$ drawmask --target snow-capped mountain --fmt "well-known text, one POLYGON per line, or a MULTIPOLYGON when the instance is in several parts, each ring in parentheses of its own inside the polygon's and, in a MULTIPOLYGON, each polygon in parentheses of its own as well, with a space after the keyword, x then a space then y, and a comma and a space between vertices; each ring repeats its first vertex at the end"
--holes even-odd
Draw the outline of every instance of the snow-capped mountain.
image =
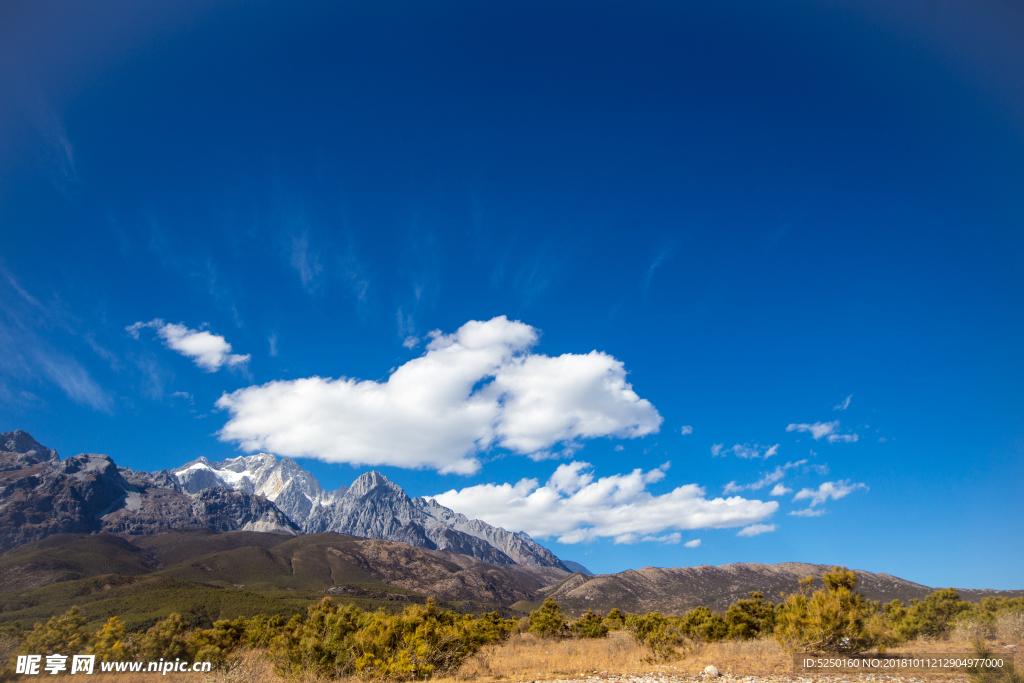
POLYGON ((306 533, 335 532, 364 537, 405 542, 417 546, 469 555, 486 562, 546 566, 566 569, 555 555, 522 532, 514 533, 459 514, 430 499, 409 497, 402 488, 378 472, 369 472, 356 479, 351 486, 329 492, 324 491, 315 477, 292 460, 263 453, 216 462, 200 458, 172 471, 182 489, 193 494, 209 488, 225 488, 266 497, 306 533))
POLYGON ((344 486, 333 492, 324 491, 315 477, 289 458, 277 459, 274 455, 262 453, 255 455, 228 459, 221 462, 214 462, 202 457, 172 471, 183 490, 189 493, 196 493, 207 488, 228 488, 247 493, 261 495, 271 501, 299 527, 304 527, 308 519, 322 508, 338 500, 347 491, 344 486))

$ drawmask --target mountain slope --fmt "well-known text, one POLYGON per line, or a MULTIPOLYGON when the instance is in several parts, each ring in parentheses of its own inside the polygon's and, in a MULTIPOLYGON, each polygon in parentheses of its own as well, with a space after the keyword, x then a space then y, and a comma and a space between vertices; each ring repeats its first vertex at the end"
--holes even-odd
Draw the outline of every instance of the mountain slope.
POLYGON ((423 601, 429 596, 468 608, 488 611, 517 602, 539 599, 539 589, 567 575, 556 568, 487 564, 470 557, 387 541, 358 538, 332 533, 295 536, 249 532, 216 533, 203 529, 125 538, 105 534, 56 536, 17 548, 0 557, 0 624, 21 620, 29 624, 78 604, 90 621, 120 614, 131 627, 140 628, 175 610, 194 623, 259 613, 296 614, 326 594, 373 609, 423 601))
POLYGON ((173 470, 172 473, 184 491, 194 494, 209 488, 220 487, 263 496, 271 501, 299 527, 304 526, 309 518, 322 508, 339 499, 347 491, 344 486, 333 492, 324 491, 315 477, 289 458, 278 459, 270 454, 262 453, 256 455, 229 459, 219 462, 212 462, 205 458, 200 458, 173 470))
POLYGON ((220 531, 246 529, 297 534, 300 530, 268 500, 245 493, 221 489, 210 489, 193 496, 181 492, 176 483, 166 472, 153 474, 120 468, 106 455, 82 454, 60 461, 56 453, 42 447, 23 432, 0 433, 0 445, 19 450, 3 451, 0 484, 0 551, 60 533, 89 533, 103 531, 139 534, 177 529, 205 527, 220 531))
MULTIPOLYGON (((586 576, 577 573, 542 592, 573 611, 588 609, 607 610, 613 607, 636 612, 659 611, 669 614, 680 614, 702 605, 721 612, 738 599, 747 597, 749 591, 760 591, 771 601, 778 602, 782 593, 796 593, 800 578, 813 576, 820 581, 821 574, 831 570, 831 565, 817 565, 802 563, 784 563, 772 565, 749 563, 741 563, 714 567, 659 568, 649 567, 608 575, 586 576)), ((858 578, 858 591, 871 599, 885 602, 896 599, 922 598, 935 589, 888 575, 855 570, 858 578)))

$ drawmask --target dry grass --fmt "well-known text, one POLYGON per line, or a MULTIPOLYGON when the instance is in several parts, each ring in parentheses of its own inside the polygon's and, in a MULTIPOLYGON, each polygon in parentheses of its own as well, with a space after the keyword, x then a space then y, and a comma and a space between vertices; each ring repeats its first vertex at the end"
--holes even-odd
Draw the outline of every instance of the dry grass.
POLYGON ((999 614, 996 619, 995 629, 997 638, 1006 642, 1020 645, 1024 644, 1024 612, 1018 611, 1007 611, 999 614))
POLYGON ((649 671, 656 667, 643 661, 647 654, 628 633, 615 632, 602 639, 571 639, 558 641, 538 638, 529 633, 514 635, 503 643, 486 646, 462 666, 457 675, 459 680, 481 680, 503 678, 532 680, 547 676, 596 672, 649 671))
POLYGON ((558 641, 539 639, 529 634, 514 636, 504 643, 486 647, 463 666, 455 678, 459 681, 491 681, 505 679, 516 681, 534 680, 592 673, 639 674, 654 672, 696 674, 712 663, 722 671, 746 674, 784 673, 791 669, 791 658, 774 640, 737 641, 708 644, 693 643, 680 652, 681 659, 661 664, 649 661, 650 652, 637 644, 629 633, 613 631, 608 638, 558 641))
POLYGON ((968 620, 964 620, 957 623, 950 633, 950 641, 960 645, 969 647, 976 641, 990 639, 994 637, 994 628, 980 621, 968 620))
MULTIPOLYGON (((260 683, 283 683, 283 679, 274 674, 272 663, 260 651, 246 650, 234 659, 228 669, 204 673, 169 673, 165 676, 158 673, 105 673, 97 671, 88 678, 89 683, 260 683)), ((318 679, 309 678, 297 679, 299 683, 319 683, 318 679)))

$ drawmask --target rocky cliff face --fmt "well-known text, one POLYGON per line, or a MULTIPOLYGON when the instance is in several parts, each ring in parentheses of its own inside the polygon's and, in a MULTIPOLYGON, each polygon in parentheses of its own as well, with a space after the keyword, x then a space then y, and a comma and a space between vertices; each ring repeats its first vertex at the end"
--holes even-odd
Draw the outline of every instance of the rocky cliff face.
POLYGON ((465 516, 441 505, 432 499, 416 498, 412 502, 419 512, 428 519, 425 525, 449 528, 483 540, 509 557, 517 564, 553 567, 569 570, 552 552, 538 544, 525 532, 510 532, 502 528, 492 526, 480 520, 470 520, 465 516))
POLYGON ((303 526, 312 515, 341 498, 346 490, 345 486, 333 492, 324 491, 314 476, 289 458, 278 459, 270 454, 259 454, 251 456, 228 459, 221 462, 212 462, 205 458, 200 458, 174 470, 172 474, 185 492, 194 494, 209 488, 225 488, 263 496, 270 500, 298 526, 303 526))
POLYGON ((143 534, 175 529, 208 528, 219 530, 256 530, 299 534, 299 528, 265 498, 241 492, 215 490, 194 496, 183 493, 167 472, 153 474, 120 468, 106 455, 82 454, 60 461, 56 453, 42 447, 23 432, 0 433, 0 445, 21 450, 5 450, 0 461, 6 469, 0 471, 0 549, 4 550, 58 533, 89 533, 102 531, 143 534))
POLYGON ((516 564, 512 558, 486 541, 448 526, 423 512, 401 488, 379 473, 371 472, 359 477, 339 500, 321 510, 309 519, 305 528, 306 533, 334 532, 369 538, 404 542, 412 545, 468 555, 482 561, 498 564, 516 564))

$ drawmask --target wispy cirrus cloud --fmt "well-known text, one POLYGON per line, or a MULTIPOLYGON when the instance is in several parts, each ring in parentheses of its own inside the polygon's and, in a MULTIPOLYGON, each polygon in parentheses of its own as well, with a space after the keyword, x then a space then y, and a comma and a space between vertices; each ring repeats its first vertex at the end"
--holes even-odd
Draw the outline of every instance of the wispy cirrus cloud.
POLYGON ((694 539, 683 544, 686 548, 697 548, 701 546, 701 539, 694 539))
MULTIPOLYGON (((54 346, 51 342, 54 328, 63 329, 76 336, 68 321, 55 318, 52 306, 45 305, 21 286, 13 275, 0 263, 0 329, 0 371, 21 383, 36 383, 42 379, 54 385, 75 403, 88 406, 98 411, 112 413, 114 402, 110 394, 95 380, 87 369, 71 354, 54 346)), ((35 397, 31 392, 23 390, 19 392, 8 389, 10 396, 35 397)))
POLYGON ((182 324, 166 323, 161 319, 157 318, 147 322, 137 322, 124 328, 134 339, 138 339, 141 329, 153 328, 159 337, 163 339, 165 346, 192 360, 197 366, 208 372, 216 372, 223 366, 238 367, 246 364, 250 359, 250 355, 231 354, 232 347, 223 336, 216 335, 206 330, 194 330, 182 324))
POLYGON ((852 395, 848 395, 845 399, 835 406, 834 406, 833 410, 844 411, 848 409, 850 405, 852 399, 852 395))
POLYGON ((740 530, 736 535, 739 537, 751 537, 766 533, 770 533, 775 531, 777 527, 775 524, 759 524, 761 523, 751 525, 740 530))
POLYGON ((766 459, 778 454, 779 444, 768 446, 763 446, 757 443, 751 444, 746 443, 742 444, 736 444, 729 448, 725 448, 724 443, 712 444, 711 451, 713 457, 725 457, 731 453, 737 457, 744 459, 766 459))
POLYGON ((703 488, 695 484, 680 486, 665 494, 655 495, 646 490, 649 485, 664 479, 669 464, 646 472, 636 469, 627 474, 618 474, 595 479, 590 463, 574 461, 560 466, 543 486, 535 479, 522 479, 514 484, 482 484, 430 497, 457 512, 509 529, 523 530, 532 536, 542 538, 555 537, 561 543, 578 543, 600 538, 612 538, 617 543, 655 542, 678 543, 681 539, 680 531, 702 528, 726 528, 756 524, 775 513, 778 503, 746 499, 738 497, 708 499, 703 488))
POLYGON ((312 293, 318 286, 320 276, 323 271, 318 252, 311 248, 308 231, 303 231, 302 233, 292 236, 291 241, 290 264, 298 274, 303 287, 308 293, 312 293))
POLYGON ((645 297, 648 295, 651 283, 656 271, 672 254, 672 247, 667 247, 661 250, 649 266, 646 273, 643 284, 643 293, 645 297))
POLYGON ((834 482, 826 482, 821 484, 817 489, 805 488, 800 491, 794 496, 793 501, 810 499, 810 507, 814 507, 830 499, 834 500, 838 500, 845 497, 851 493, 860 490, 868 491, 870 489, 863 483, 854 483, 850 480, 842 480, 834 482))
POLYGON ((829 443, 850 443, 855 442, 859 439, 859 435, 855 433, 842 434, 838 433, 840 422, 837 420, 829 422, 801 423, 791 423, 786 428, 786 432, 809 432, 815 441, 826 438, 829 443))
MULTIPOLYGON (((757 490, 780 481, 784 478, 787 471, 798 467, 809 462, 805 459, 794 462, 789 462, 784 465, 779 465, 771 472, 765 473, 760 479, 750 484, 742 485, 738 485, 733 481, 726 484, 723 488, 725 494, 736 493, 745 490, 757 490)), ((773 492, 771 495, 780 495, 773 492)))
POLYGON ((818 517, 827 514, 827 510, 824 508, 809 508, 798 510, 787 513, 790 516, 805 517, 818 517))

